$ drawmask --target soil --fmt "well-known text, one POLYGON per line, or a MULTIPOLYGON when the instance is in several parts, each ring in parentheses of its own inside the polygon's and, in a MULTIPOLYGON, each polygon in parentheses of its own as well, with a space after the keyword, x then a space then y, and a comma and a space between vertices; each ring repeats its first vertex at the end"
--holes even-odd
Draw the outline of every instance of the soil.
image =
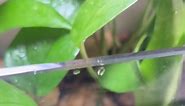
POLYGON ((68 74, 66 78, 62 81, 59 87, 59 89, 55 89, 52 93, 42 99, 39 104, 41 104, 38 106, 134 106, 134 98, 132 94, 133 93, 118 94, 104 90, 103 90, 95 83, 93 79, 92 80, 84 70, 83 73, 82 73, 78 75, 74 75, 71 73, 68 74))

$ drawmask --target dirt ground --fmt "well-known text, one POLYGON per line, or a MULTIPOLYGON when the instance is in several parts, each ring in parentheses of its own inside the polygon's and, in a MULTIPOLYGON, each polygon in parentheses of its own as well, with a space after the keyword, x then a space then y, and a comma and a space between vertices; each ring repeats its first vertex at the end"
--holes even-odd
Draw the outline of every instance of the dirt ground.
POLYGON ((44 98, 40 101, 39 106, 134 106, 133 101, 133 95, 128 93, 128 94, 117 95, 112 93, 109 93, 101 94, 96 86, 92 84, 93 85, 86 86, 82 86, 76 89, 77 90, 72 90, 72 91, 67 93, 58 99, 57 97, 59 97, 59 90, 57 90, 57 89, 48 96, 44 98))

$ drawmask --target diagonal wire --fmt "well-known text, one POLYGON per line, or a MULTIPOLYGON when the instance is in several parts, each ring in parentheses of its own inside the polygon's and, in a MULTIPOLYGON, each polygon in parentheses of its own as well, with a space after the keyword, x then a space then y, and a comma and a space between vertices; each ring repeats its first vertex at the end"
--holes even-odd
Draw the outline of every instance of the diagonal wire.
POLYGON ((28 73, 45 72, 49 71, 53 71, 57 69, 67 70, 84 68, 89 67, 97 66, 101 66, 111 64, 124 62, 140 60, 145 59, 149 59, 163 57, 172 56, 181 55, 185 54, 185 47, 180 47, 182 48, 176 48, 159 50, 151 51, 146 51, 135 53, 120 54, 108 56, 94 57, 96 58, 81 59, 70 61, 57 63, 53 63, 35 64, 31 65, 21 66, 6 68, 1 68, 0 71, 0 78, 3 77, 20 74, 28 73))

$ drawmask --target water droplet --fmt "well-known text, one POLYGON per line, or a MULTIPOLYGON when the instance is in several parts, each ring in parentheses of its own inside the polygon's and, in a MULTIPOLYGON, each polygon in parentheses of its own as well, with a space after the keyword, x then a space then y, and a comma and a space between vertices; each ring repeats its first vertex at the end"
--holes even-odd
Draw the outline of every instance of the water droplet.
POLYGON ((101 63, 99 64, 102 66, 105 64, 101 63))
POLYGON ((100 59, 99 59, 96 61, 100 64, 99 65, 103 66, 104 64, 102 60, 100 59))
POLYGON ((80 70, 77 70, 73 71, 73 74, 76 75, 80 74, 80 70))
POLYGON ((100 67, 97 72, 98 75, 101 76, 105 73, 105 68, 104 67, 100 67))
POLYGON ((26 51, 26 50, 24 46, 21 46, 17 47, 17 48, 14 53, 16 53, 14 54, 18 56, 18 58, 22 59, 26 57, 26 53, 25 55, 26 51))

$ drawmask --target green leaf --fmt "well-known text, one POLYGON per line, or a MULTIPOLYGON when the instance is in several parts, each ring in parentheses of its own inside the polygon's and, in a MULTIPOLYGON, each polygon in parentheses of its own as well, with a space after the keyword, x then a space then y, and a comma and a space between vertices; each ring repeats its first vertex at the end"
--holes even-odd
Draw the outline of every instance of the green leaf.
POLYGON ((67 20, 72 23, 73 23, 73 22, 78 11, 81 5, 84 1, 85 0, 37 0, 43 3, 48 4, 52 7, 62 16, 67 20))
POLYGON ((63 28, 70 29, 71 27, 70 23, 65 19, 60 14, 56 12, 56 10, 49 5, 47 4, 42 3, 37 0, 7 0, 7 2, 1 5, 0 6, 0 28, 0 32, 2 32, 13 28, 30 27, 46 27, 59 28, 63 28))
POLYGON ((0 105, 3 106, 37 106, 35 102, 27 95, 23 92, 9 84, 1 80, 0 81, 0 105))
MULTIPOLYGON (((185 25, 185 21, 183 20, 185 17, 185 8, 183 5, 183 1, 181 0, 177 1, 179 2, 173 3, 176 1, 172 0, 162 0, 164 1, 160 1, 158 10, 156 16, 157 17, 156 20, 154 32, 148 46, 146 50, 155 50, 164 48, 168 48, 180 46, 184 45, 179 45, 179 43, 182 37, 185 32, 184 25, 185 25)), ((175 62, 173 57, 171 58, 164 58, 148 60, 144 60, 141 64, 141 69, 144 79, 148 81, 155 79, 158 75, 166 70, 170 69, 173 65, 174 63, 175 62)))
MULTIPOLYGON (((110 21, 136 1, 136 0, 92 0, 86 0, 82 6, 81 7, 74 22, 71 34, 73 40, 76 44, 79 47, 81 43, 83 43, 86 39, 87 38, 103 26, 110 21)), ((100 82, 103 87, 110 90, 118 92, 124 91, 128 91, 130 87, 130 89, 131 89, 135 88, 137 80, 134 79, 135 74, 132 74, 135 72, 131 72, 130 76, 126 78, 125 78, 119 75, 123 75, 124 74, 119 74, 120 71, 124 71, 119 69, 121 66, 122 65, 117 65, 114 67, 110 67, 105 69, 107 70, 104 75, 100 78, 100 82), (135 83, 132 85, 128 84, 118 85, 114 82, 123 80, 122 81, 127 78, 132 80, 129 81, 135 83), (115 80, 114 79, 118 74, 120 77, 115 80), (113 69, 117 71, 115 72, 110 70, 113 69)), ((127 64, 129 65, 123 65, 129 69, 131 65, 132 64, 127 64)), ((125 73, 129 73, 126 69, 125 72, 125 73)))
POLYGON ((137 71, 139 71, 137 67, 137 66, 136 62, 130 62, 126 63, 116 64, 109 65, 106 67, 105 68, 106 70, 104 74, 102 74, 104 75, 98 78, 100 78, 100 82, 103 87, 114 92, 120 93, 132 91, 136 89, 140 84, 140 80, 138 76, 137 75, 137 71))
MULTIPOLYGON (((166 106, 170 104, 174 97, 178 86, 180 77, 182 70, 182 64, 183 64, 182 60, 183 60, 182 56, 174 56, 172 57, 161 58, 155 59, 143 60, 140 65, 141 67, 141 73, 144 79, 147 83, 150 86, 148 86, 140 93, 137 92, 136 95, 139 98, 136 98, 136 103, 140 106, 148 106, 150 101, 152 104, 154 100, 158 102, 154 105, 166 106), (149 101, 145 103, 141 101, 149 101)), ((185 7, 183 1, 184 0, 175 1, 177 0, 159 0, 159 3, 156 15, 156 20, 155 25, 154 32, 148 46, 146 50, 155 50, 165 48, 170 48, 180 46, 181 48, 184 44, 182 40, 185 40, 184 37, 185 29, 185 21, 183 20, 185 17, 185 7)))
MULTIPOLYGON (((65 31, 61 29, 43 28, 24 28, 17 36, 6 53, 5 58, 5 63, 8 67, 28 64, 32 64, 50 62, 56 62, 74 59, 76 56, 79 50, 80 49, 76 48, 71 40, 69 35, 67 35, 68 31, 65 31)), ((10 81, 20 88, 40 96, 46 94, 52 90, 53 88, 57 86, 59 82, 60 82, 67 72, 68 71, 57 70, 59 71, 44 73, 34 75, 34 73, 32 74, 17 76, 10 77, 10 81)))
POLYGON ((161 73, 159 77, 155 80, 147 84, 149 85, 145 86, 144 86, 140 89, 135 92, 135 94, 136 106, 169 106, 170 102, 173 102, 170 100, 174 100, 174 92, 176 93, 180 79, 181 79, 183 62, 182 60, 177 60, 176 62, 171 69, 167 70, 169 71, 165 73, 161 73))
MULTIPOLYGON (((139 62, 137 61, 133 62, 130 62, 118 64, 114 64, 106 66, 106 70, 107 70, 103 76, 101 77, 100 78, 100 82, 103 87, 114 92, 122 93, 127 92, 133 91, 137 90, 139 86, 140 86, 145 83, 144 82, 140 73, 139 66, 139 62)), ((146 37, 146 35, 143 35, 137 43, 137 44, 135 48, 134 52, 138 52, 139 48, 141 48, 142 44, 146 37)))
POLYGON ((114 18, 124 10, 129 7, 129 6, 135 2, 137 1, 135 0, 98 0, 86 0, 82 6, 81 7, 74 22, 73 27, 71 33, 72 38, 74 42, 75 42, 77 46, 81 46, 79 45, 84 42, 86 38, 87 38, 103 26, 114 18))

